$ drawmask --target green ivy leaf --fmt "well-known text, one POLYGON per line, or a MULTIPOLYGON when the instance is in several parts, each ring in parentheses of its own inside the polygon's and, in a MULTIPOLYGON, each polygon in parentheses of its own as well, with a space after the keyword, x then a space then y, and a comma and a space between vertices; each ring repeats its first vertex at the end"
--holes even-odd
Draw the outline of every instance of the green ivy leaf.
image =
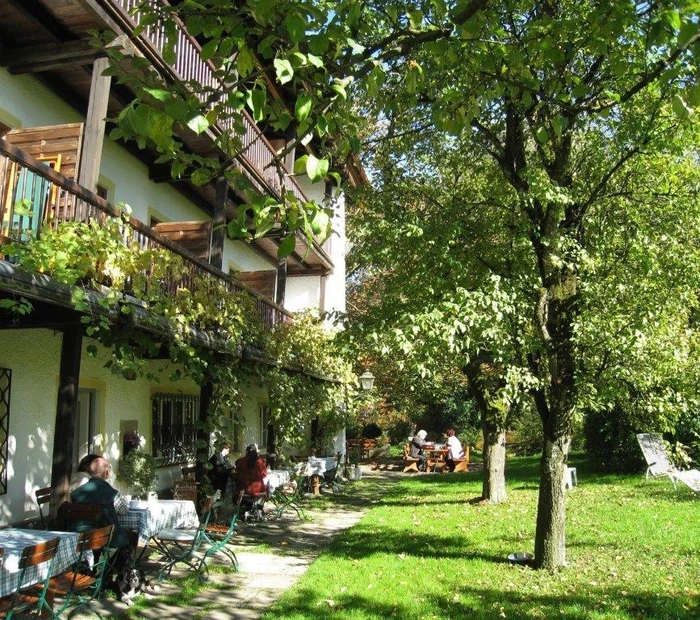
POLYGON ((310 223, 310 227, 314 235, 325 235, 327 231, 330 226, 330 218, 327 212, 322 209, 318 209, 315 213, 310 223))
POLYGON ((172 93, 168 90, 160 89, 145 88, 144 90, 153 97, 158 100, 163 102, 167 101, 173 97, 172 93))
POLYGON ((300 175, 306 173, 306 168, 307 162, 309 155, 305 154, 297 159, 294 164, 294 173, 300 175))
POLYGON ((306 22, 300 14, 290 12, 285 18, 284 22, 286 30, 289 34, 291 41, 295 44, 303 41, 306 35, 306 22))
POLYGON ((289 234, 284 237, 278 249, 278 258, 285 258, 289 256, 295 250, 296 244, 296 239, 294 234, 289 234))
POLYGON ((345 88, 340 84, 331 84, 331 90, 341 97, 342 99, 346 100, 347 98, 347 94, 345 88))
POLYGON ((253 115, 254 120, 258 122, 262 121, 264 117, 264 110, 266 99, 266 91, 260 88, 255 88, 248 92, 247 99, 247 103, 253 115))
POLYGON ((312 154, 309 154, 306 164, 306 173, 312 182, 316 182, 322 180, 328 172, 329 168, 329 161, 326 159, 319 159, 312 154))
POLYGON ((189 106, 182 98, 175 98, 167 101, 165 105, 165 112, 176 121, 181 122, 185 122, 190 116, 191 111, 189 106))
POLYGON ((239 50, 237 59, 236 60, 238 71, 241 77, 246 77, 252 73, 255 67, 255 58, 251 50, 246 47, 239 50))
POLYGON ((290 62, 286 59, 274 59, 274 65, 276 72, 277 80, 282 84, 288 83, 293 79, 294 71, 290 62))
POLYGON ((313 102, 310 96, 303 94, 298 97, 295 106, 295 115, 298 121, 302 121, 306 120, 310 113, 312 108, 313 102))
POLYGON ((205 116, 201 115, 197 115, 189 120, 186 125, 199 136, 202 133, 207 130, 210 125, 209 121, 205 116))

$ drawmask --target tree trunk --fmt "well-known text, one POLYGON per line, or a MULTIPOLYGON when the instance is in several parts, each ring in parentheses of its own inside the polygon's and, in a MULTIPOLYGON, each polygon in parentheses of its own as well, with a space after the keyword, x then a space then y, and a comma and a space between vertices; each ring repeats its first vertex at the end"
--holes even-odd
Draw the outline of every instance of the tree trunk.
POLYGON ((484 474, 482 488, 482 499, 495 503, 505 501, 507 497, 505 482, 505 429, 507 417, 507 413, 491 404, 488 395, 498 389, 500 380, 493 368, 492 356, 485 353, 474 359, 462 369, 469 381, 470 389, 481 418, 484 440, 483 454, 484 462, 484 474))
POLYGON ((577 392, 575 379, 576 361, 573 328, 578 307, 577 279, 574 272, 567 270, 555 274, 550 285, 543 298, 545 311, 540 315, 542 321, 540 325, 547 345, 548 391, 540 390, 535 395, 535 404, 542 420, 544 436, 535 541, 535 567, 551 570, 566 565, 565 506, 563 480, 572 434, 572 422, 577 400, 577 392))
POLYGON ((563 484, 563 478, 567 460, 569 441, 564 439, 553 441, 546 436, 542 455, 535 541, 535 567, 551 570, 566 564, 565 509, 565 498, 563 484))
POLYGON ((495 425, 483 424, 484 443, 483 452, 484 470, 482 492, 483 499, 493 503, 504 502, 507 498, 505 479, 505 464, 506 446, 505 439, 506 435, 505 430, 495 425))

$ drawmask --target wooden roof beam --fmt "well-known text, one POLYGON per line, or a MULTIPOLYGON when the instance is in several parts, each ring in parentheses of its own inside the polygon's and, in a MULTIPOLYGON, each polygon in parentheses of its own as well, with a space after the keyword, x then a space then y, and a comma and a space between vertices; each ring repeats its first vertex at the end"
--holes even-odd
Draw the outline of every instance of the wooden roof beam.
POLYGON ((72 40, 76 38, 67 28, 56 19, 40 0, 10 0, 10 2, 16 10, 20 11, 24 17, 49 33, 58 41, 72 40))
POLYGON ((104 51, 91 46, 88 40, 79 40, 62 43, 49 44, 23 48, 6 49, 0 62, 13 74, 45 72, 63 68, 70 65, 77 65, 81 66, 93 64, 96 59, 105 55, 104 51))

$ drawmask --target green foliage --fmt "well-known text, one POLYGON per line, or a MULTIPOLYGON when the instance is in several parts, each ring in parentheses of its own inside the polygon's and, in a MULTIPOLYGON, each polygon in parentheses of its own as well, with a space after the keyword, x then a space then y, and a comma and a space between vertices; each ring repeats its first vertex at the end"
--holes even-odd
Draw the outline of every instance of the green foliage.
POLYGON ((306 452, 317 450, 327 451, 330 438, 343 427, 345 418, 341 413, 345 403, 352 400, 351 386, 354 382, 352 371, 338 349, 333 334, 323 329, 321 317, 310 311, 296 315, 292 322, 278 324, 269 336, 265 351, 276 364, 258 367, 259 377, 268 387, 271 416, 279 440, 299 447, 306 452), (315 418, 318 428, 316 440, 320 444, 315 446, 303 446, 308 437, 309 423, 315 418), (302 368, 321 377, 335 378, 337 382, 329 381, 293 371, 302 368))
POLYGON ((117 480, 126 484, 134 495, 138 497, 145 497, 148 492, 155 490, 156 472, 156 463, 153 457, 139 449, 134 449, 129 452, 119 465, 117 480))
MULTIPOLYGON (((183 259, 170 251, 158 249, 142 250, 133 242, 124 244, 124 240, 133 238, 128 214, 124 212, 116 217, 106 217, 102 223, 64 223, 25 243, 11 244, 8 250, 23 268, 50 275, 60 282, 76 286, 73 291, 73 304, 83 315, 87 334, 111 351, 111 358, 106 364, 110 371, 121 376, 144 376, 151 380, 160 379, 150 371, 149 360, 166 348, 175 367, 170 378, 176 379, 183 373, 200 385, 210 381, 215 387, 203 432, 225 434, 240 409, 245 388, 254 381, 268 386, 276 433, 280 441, 301 441, 307 434, 310 420, 318 416, 327 434, 336 431, 343 422, 338 410, 349 394, 348 381, 354 380, 335 345, 332 334, 327 333, 318 317, 301 315, 288 323, 281 323, 271 332, 262 325, 254 297, 244 292, 230 292, 222 280, 206 274, 194 275, 191 287, 182 277, 187 271, 183 259), (259 364, 257 368, 241 363, 240 350, 244 346, 255 347, 272 365, 259 364), (135 323, 130 297, 145 302, 150 312, 135 323), (338 382, 312 378, 304 374, 309 372, 338 382)), ((11 305, 19 312, 27 307, 20 301, 11 305)), ((96 353, 95 345, 88 345, 88 352, 96 353)))

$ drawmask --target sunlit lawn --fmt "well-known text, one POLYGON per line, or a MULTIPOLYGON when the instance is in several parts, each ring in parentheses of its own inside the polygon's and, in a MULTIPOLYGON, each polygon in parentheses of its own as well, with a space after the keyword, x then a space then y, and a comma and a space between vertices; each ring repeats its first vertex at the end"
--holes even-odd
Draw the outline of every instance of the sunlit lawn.
MULTIPOLYGON (((685 488, 675 491, 669 481, 643 481, 643 475, 611 476, 593 472, 585 458, 570 463, 577 467, 579 486, 567 493, 568 567, 553 574, 507 563, 506 556, 513 551, 533 551, 537 489, 537 458, 510 460, 507 474, 509 499, 506 504, 488 507, 477 502, 481 486, 480 474, 426 475, 407 477, 383 488, 366 516, 357 526, 339 536, 330 549, 315 562, 303 579, 264 615, 264 619, 366 619, 394 617, 403 619, 534 618, 638 619, 700 618, 700 500, 685 488)), ((347 492, 374 495, 373 482, 366 480, 353 484, 347 492)))

